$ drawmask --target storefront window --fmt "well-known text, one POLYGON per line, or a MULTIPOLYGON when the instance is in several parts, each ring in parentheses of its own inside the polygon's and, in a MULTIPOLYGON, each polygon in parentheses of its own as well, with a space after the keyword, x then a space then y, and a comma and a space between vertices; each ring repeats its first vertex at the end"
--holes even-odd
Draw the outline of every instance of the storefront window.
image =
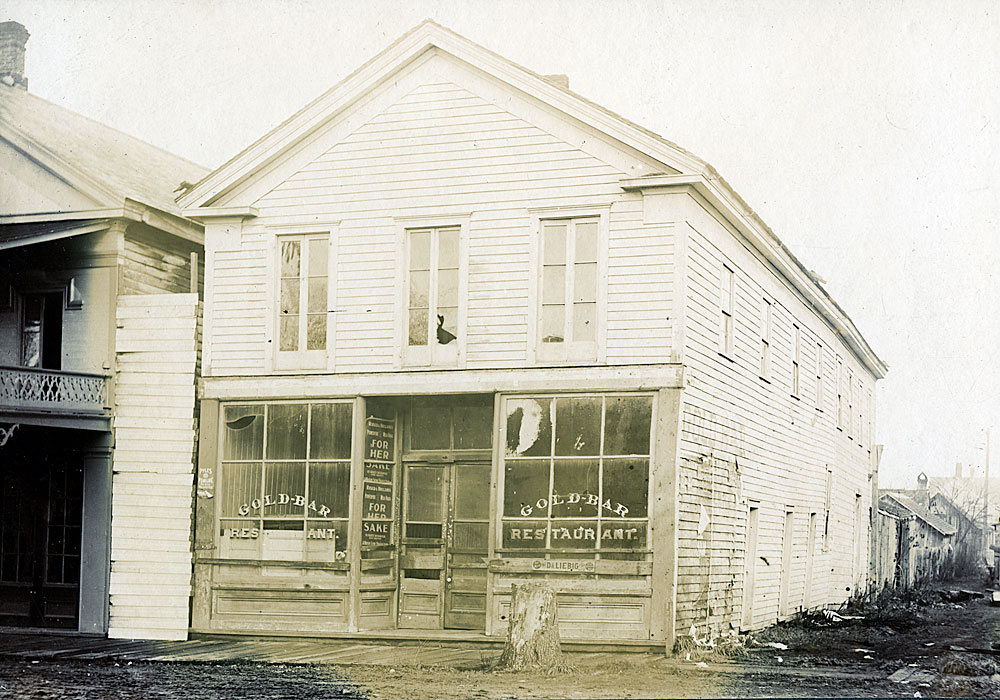
POLYGON ((351 432, 353 405, 349 402, 231 405, 224 408, 222 461, 219 479, 220 518, 219 523, 220 555, 227 558, 304 561, 342 561, 347 557, 347 523, 350 489, 351 432))
POLYGON ((653 397, 642 395, 516 398, 506 400, 506 443, 504 453, 504 478, 502 550, 545 550, 614 557, 644 553, 647 547, 648 489, 653 397))

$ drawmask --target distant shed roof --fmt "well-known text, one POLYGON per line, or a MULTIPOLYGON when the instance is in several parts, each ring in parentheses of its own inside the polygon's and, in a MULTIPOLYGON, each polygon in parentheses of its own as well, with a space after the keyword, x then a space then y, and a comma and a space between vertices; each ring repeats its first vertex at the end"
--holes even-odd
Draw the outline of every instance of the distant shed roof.
POLYGON ((72 185, 77 185, 74 179, 89 183, 92 190, 104 196, 106 206, 120 206, 126 197, 179 216, 180 211, 174 200, 175 192, 182 182, 196 182, 208 173, 208 169, 152 145, 33 95, 26 90, 0 83, 0 137, 10 142, 72 185))
POLYGON ((944 535, 953 535, 957 532, 957 528, 939 516, 935 514, 908 496, 901 492, 888 492, 882 491, 879 498, 888 498, 895 502, 898 506, 914 515, 925 522, 931 527, 944 535))

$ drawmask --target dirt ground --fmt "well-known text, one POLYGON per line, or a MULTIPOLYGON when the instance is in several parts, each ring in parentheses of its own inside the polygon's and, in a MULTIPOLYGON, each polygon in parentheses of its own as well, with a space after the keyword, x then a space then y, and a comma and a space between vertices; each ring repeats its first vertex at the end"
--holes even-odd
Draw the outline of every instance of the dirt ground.
MULTIPOLYGON (((421 698, 503 700, 517 698, 860 697, 1000 697, 1000 657, 991 646, 1000 643, 1000 609, 979 598, 961 602, 946 602, 936 590, 921 590, 867 609, 843 611, 859 618, 830 622, 821 615, 776 626, 724 651, 695 647, 675 657, 653 654, 568 654, 569 671, 557 673, 500 673, 489 669, 495 649, 463 668, 412 666, 299 664, 248 662, 156 662, 0 657, 0 697, 33 700, 144 700, 157 698, 257 700, 359 698, 398 700, 421 698)), ((965 581, 949 588, 984 589, 965 581)))

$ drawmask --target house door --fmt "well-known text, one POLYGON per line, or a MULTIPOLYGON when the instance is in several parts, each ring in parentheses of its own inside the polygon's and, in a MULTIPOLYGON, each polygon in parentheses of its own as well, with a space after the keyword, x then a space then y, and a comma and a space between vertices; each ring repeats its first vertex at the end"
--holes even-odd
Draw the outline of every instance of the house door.
POLYGON ((47 464, 44 457, 28 463, 13 459, 0 470, 0 625, 22 627, 77 628, 78 620, 83 481, 82 465, 47 464))
POLYGON ((399 627, 422 629, 484 629, 486 608, 486 558, 488 554, 488 527, 490 488, 490 467, 488 463, 464 462, 442 463, 415 462, 406 464, 404 469, 402 546, 400 554, 399 627))
POLYGON ((59 292, 25 294, 22 299, 21 354, 21 362, 23 366, 59 370, 61 366, 62 320, 63 294, 59 292))

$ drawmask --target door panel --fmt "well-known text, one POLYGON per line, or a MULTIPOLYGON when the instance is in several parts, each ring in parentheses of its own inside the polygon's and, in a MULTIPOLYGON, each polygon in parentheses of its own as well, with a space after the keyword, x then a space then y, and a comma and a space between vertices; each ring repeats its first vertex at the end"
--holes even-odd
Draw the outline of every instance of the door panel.
POLYGON ((423 629, 485 629, 486 559, 488 551, 489 509, 491 469, 489 464, 433 464, 416 463, 404 465, 404 486, 403 542, 400 554, 399 627, 423 629))

